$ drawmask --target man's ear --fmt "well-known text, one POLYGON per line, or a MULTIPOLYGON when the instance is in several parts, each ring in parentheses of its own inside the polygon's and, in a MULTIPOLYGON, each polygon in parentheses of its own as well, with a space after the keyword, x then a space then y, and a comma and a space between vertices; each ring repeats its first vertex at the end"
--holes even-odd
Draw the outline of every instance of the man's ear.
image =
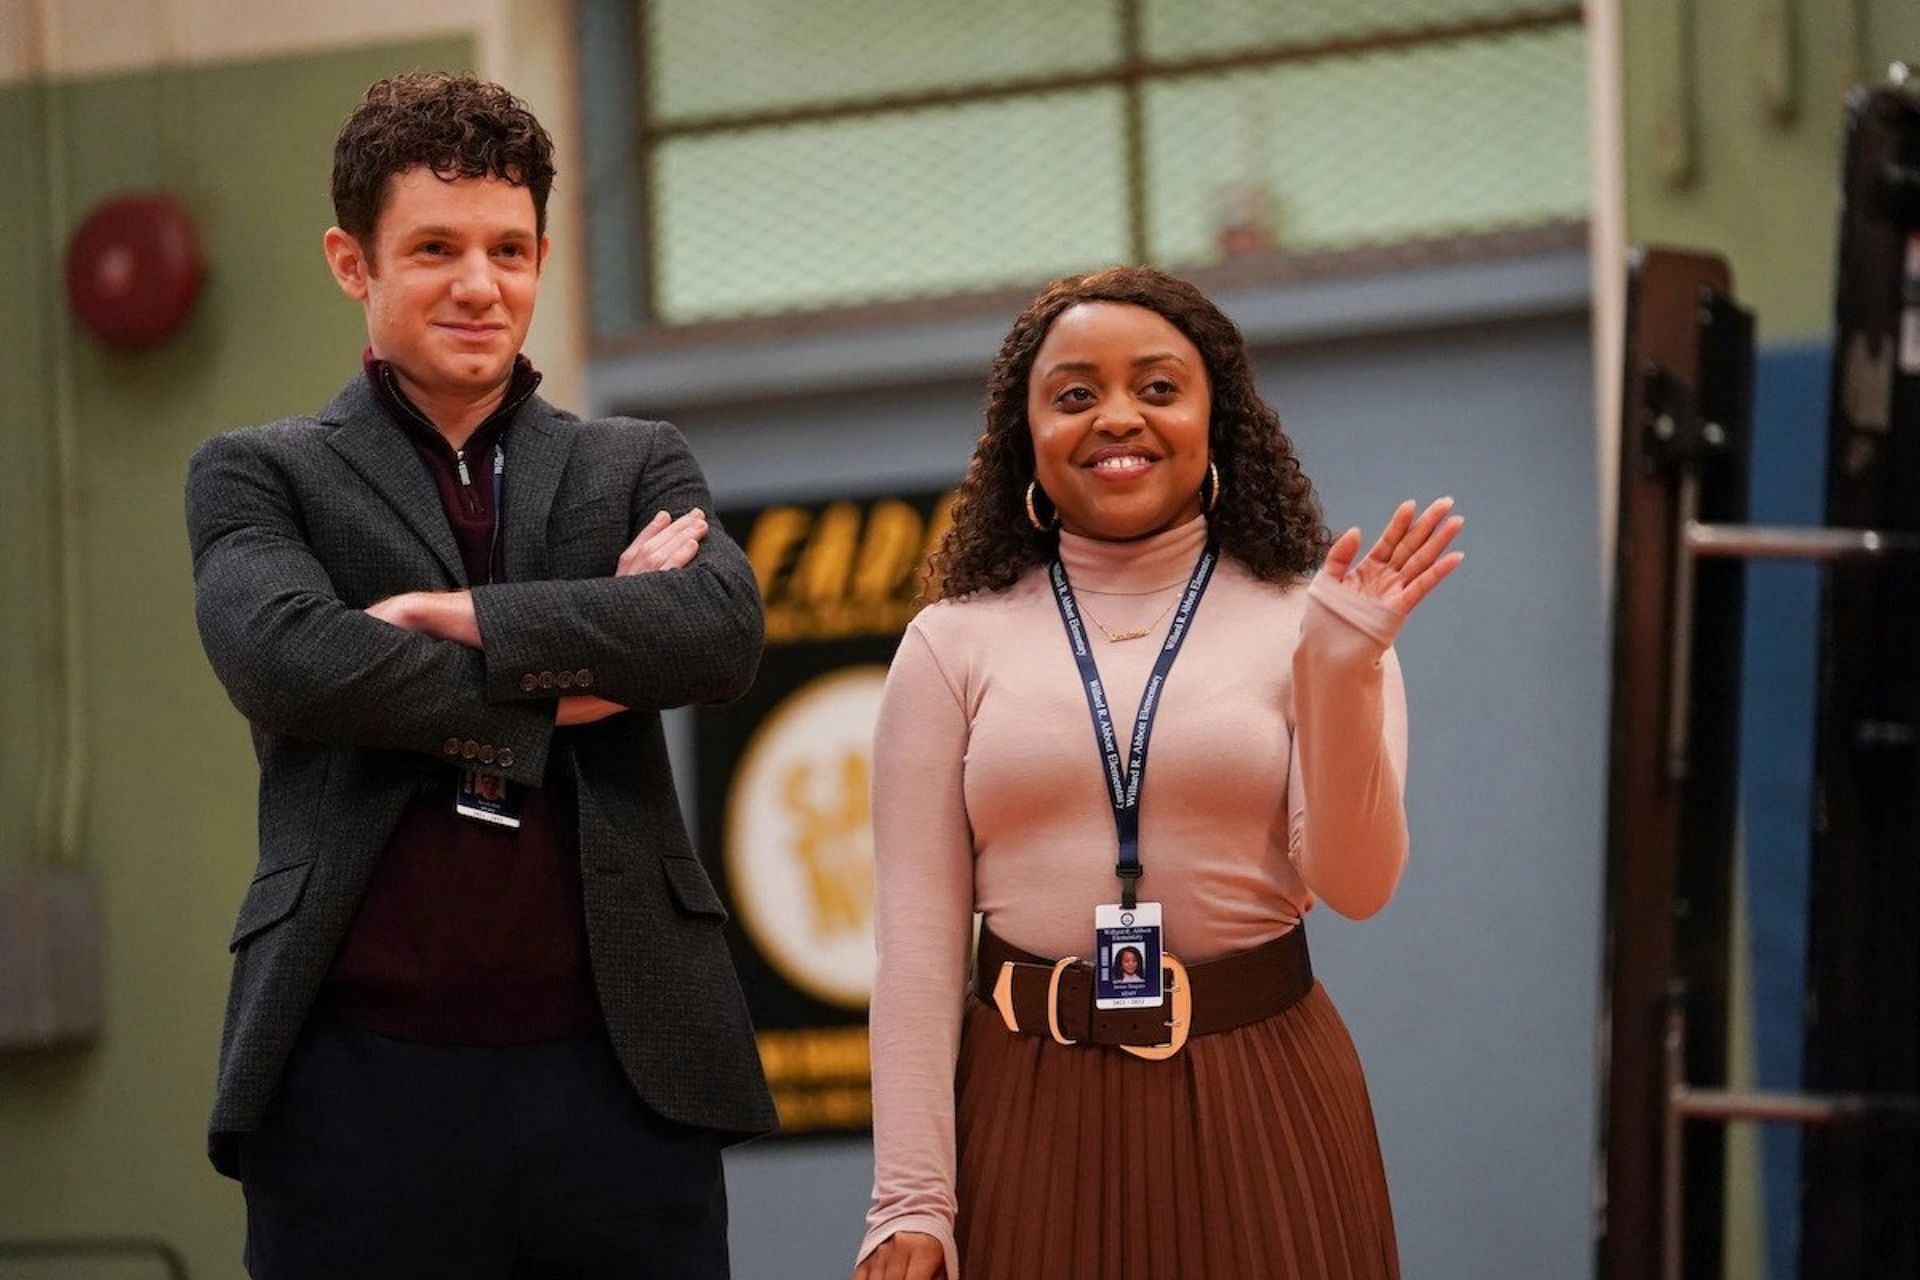
POLYGON ((323 248, 331 272, 342 291, 351 298, 364 303, 368 296, 368 278, 371 274, 371 262, 357 239, 339 226, 328 228, 323 237, 323 248))
POLYGON ((537 270, 543 271, 550 247, 550 238, 543 234, 539 240, 537 251, 537 270))

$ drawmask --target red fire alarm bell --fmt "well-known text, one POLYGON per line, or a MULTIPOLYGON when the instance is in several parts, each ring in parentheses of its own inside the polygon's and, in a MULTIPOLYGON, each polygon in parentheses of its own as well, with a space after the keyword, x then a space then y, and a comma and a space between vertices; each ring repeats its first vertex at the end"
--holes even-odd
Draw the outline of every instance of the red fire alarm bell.
POLYGON ((164 341, 184 326, 202 287, 205 271, 200 245, 190 216, 183 204, 167 194, 143 193, 118 196, 96 207, 75 231, 67 247, 66 280, 71 307, 84 326, 102 340, 119 347, 149 347, 164 341))

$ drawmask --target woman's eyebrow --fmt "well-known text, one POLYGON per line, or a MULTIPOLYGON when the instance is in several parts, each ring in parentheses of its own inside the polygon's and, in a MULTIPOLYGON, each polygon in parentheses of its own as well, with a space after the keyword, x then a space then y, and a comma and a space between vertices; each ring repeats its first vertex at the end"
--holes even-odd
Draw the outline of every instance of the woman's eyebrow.
MULTIPOLYGON (((1167 362, 1183 365, 1187 363, 1179 354, 1171 351, 1165 351, 1136 356, 1130 363, 1136 368, 1167 362)), ((1098 367, 1093 361, 1064 361, 1049 367, 1044 376, 1050 377, 1063 373, 1093 373, 1098 371, 1098 367)))

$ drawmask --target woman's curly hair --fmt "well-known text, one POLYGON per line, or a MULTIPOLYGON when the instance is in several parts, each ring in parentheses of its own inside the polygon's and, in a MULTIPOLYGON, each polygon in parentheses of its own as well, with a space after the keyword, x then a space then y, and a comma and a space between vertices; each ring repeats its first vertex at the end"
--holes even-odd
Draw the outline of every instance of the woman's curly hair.
POLYGON ((1035 476, 1034 450, 1026 412, 1029 380, 1036 354, 1055 319, 1072 306, 1096 300, 1131 304, 1157 312, 1192 341, 1203 359, 1211 391, 1210 450, 1221 484, 1209 518, 1211 532, 1224 550, 1264 581, 1285 581, 1313 573, 1322 561, 1331 542, 1311 485, 1278 418, 1255 389, 1246 343, 1235 324, 1191 284, 1150 267, 1117 267, 1090 274, 1065 277, 1045 287, 1015 321, 994 361, 988 383, 984 426, 952 510, 953 524, 931 561, 930 595, 938 599, 1008 588, 1029 568, 1052 560, 1059 534, 1033 528, 1025 509, 1026 489, 1035 476))
POLYGON ((544 234, 547 201, 555 174, 553 141, 525 104, 503 87, 467 74, 411 73, 375 81, 343 125, 336 141, 332 174, 332 194, 336 223, 369 250, 389 177, 422 165, 443 179, 491 177, 528 188, 535 208, 538 234, 544 234))

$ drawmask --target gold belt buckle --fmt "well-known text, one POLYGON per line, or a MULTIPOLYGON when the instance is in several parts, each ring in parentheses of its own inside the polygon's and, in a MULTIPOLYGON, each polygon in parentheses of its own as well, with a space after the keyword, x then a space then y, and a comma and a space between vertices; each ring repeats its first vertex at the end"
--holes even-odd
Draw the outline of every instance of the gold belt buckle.
MULTIPOLYGON (((1167 989, 1171 1007, 1167 1025, 1170 1031, 1168 1043, 1151 1046, 1118 1046, 1128 1053, 1150 1061, 1164 1060, 1178 1054, 1187 1042, 1192 1021, 1190 981, 1184 965, 1174 956, 1162 953, 1162 967, 1172 977, 1167 989)), ((1047 1000, 1049 1032, 1056 1044, 1071 1045, 1079 1042, 1065 1036, 1059 1027, 1058 996, 1061 977, 1067 968, 1079 962, 1079 956, 1069 956, 1056 961, 1051 970, 1047 1000)), ((1015 969, 1013 962, 1004 962, 994 988, 994 1002, 1009 1032, 1022 1032, 1014 1008, 1012 990, 1015 969)))
POLYGON ((1192 994, 1187 972, 1183 964, 1171 954, 1162 953, 1162 969, 1172 977, 1168 990, 1171 1007, 1169 1021, 1170 1037, 1167 1043, 1155 1046, 1119 1045, 1126 1053, 1151 1061, 1165 1060, 1179 1053, 1187 1042, 1192 1020, 1192 994))
MULTIPOLYGON (((1079 956, 1069 956, 1056 961, 1051 970, 1047 999, 1049 1031, 1055 1042, 1064 1045, 1071 1045, 1079 1042, 1065 1037, 1060 1029, 1058 1013, 1058 992, 1061 978, 1065 970, 1079 961, 1079 956)), ((1014 962, 1003 962, 994 990, 994 1002, 1010 1032, 1022 1031, 1014 1008, 1012 990, 1015 969, 1014 962)))

